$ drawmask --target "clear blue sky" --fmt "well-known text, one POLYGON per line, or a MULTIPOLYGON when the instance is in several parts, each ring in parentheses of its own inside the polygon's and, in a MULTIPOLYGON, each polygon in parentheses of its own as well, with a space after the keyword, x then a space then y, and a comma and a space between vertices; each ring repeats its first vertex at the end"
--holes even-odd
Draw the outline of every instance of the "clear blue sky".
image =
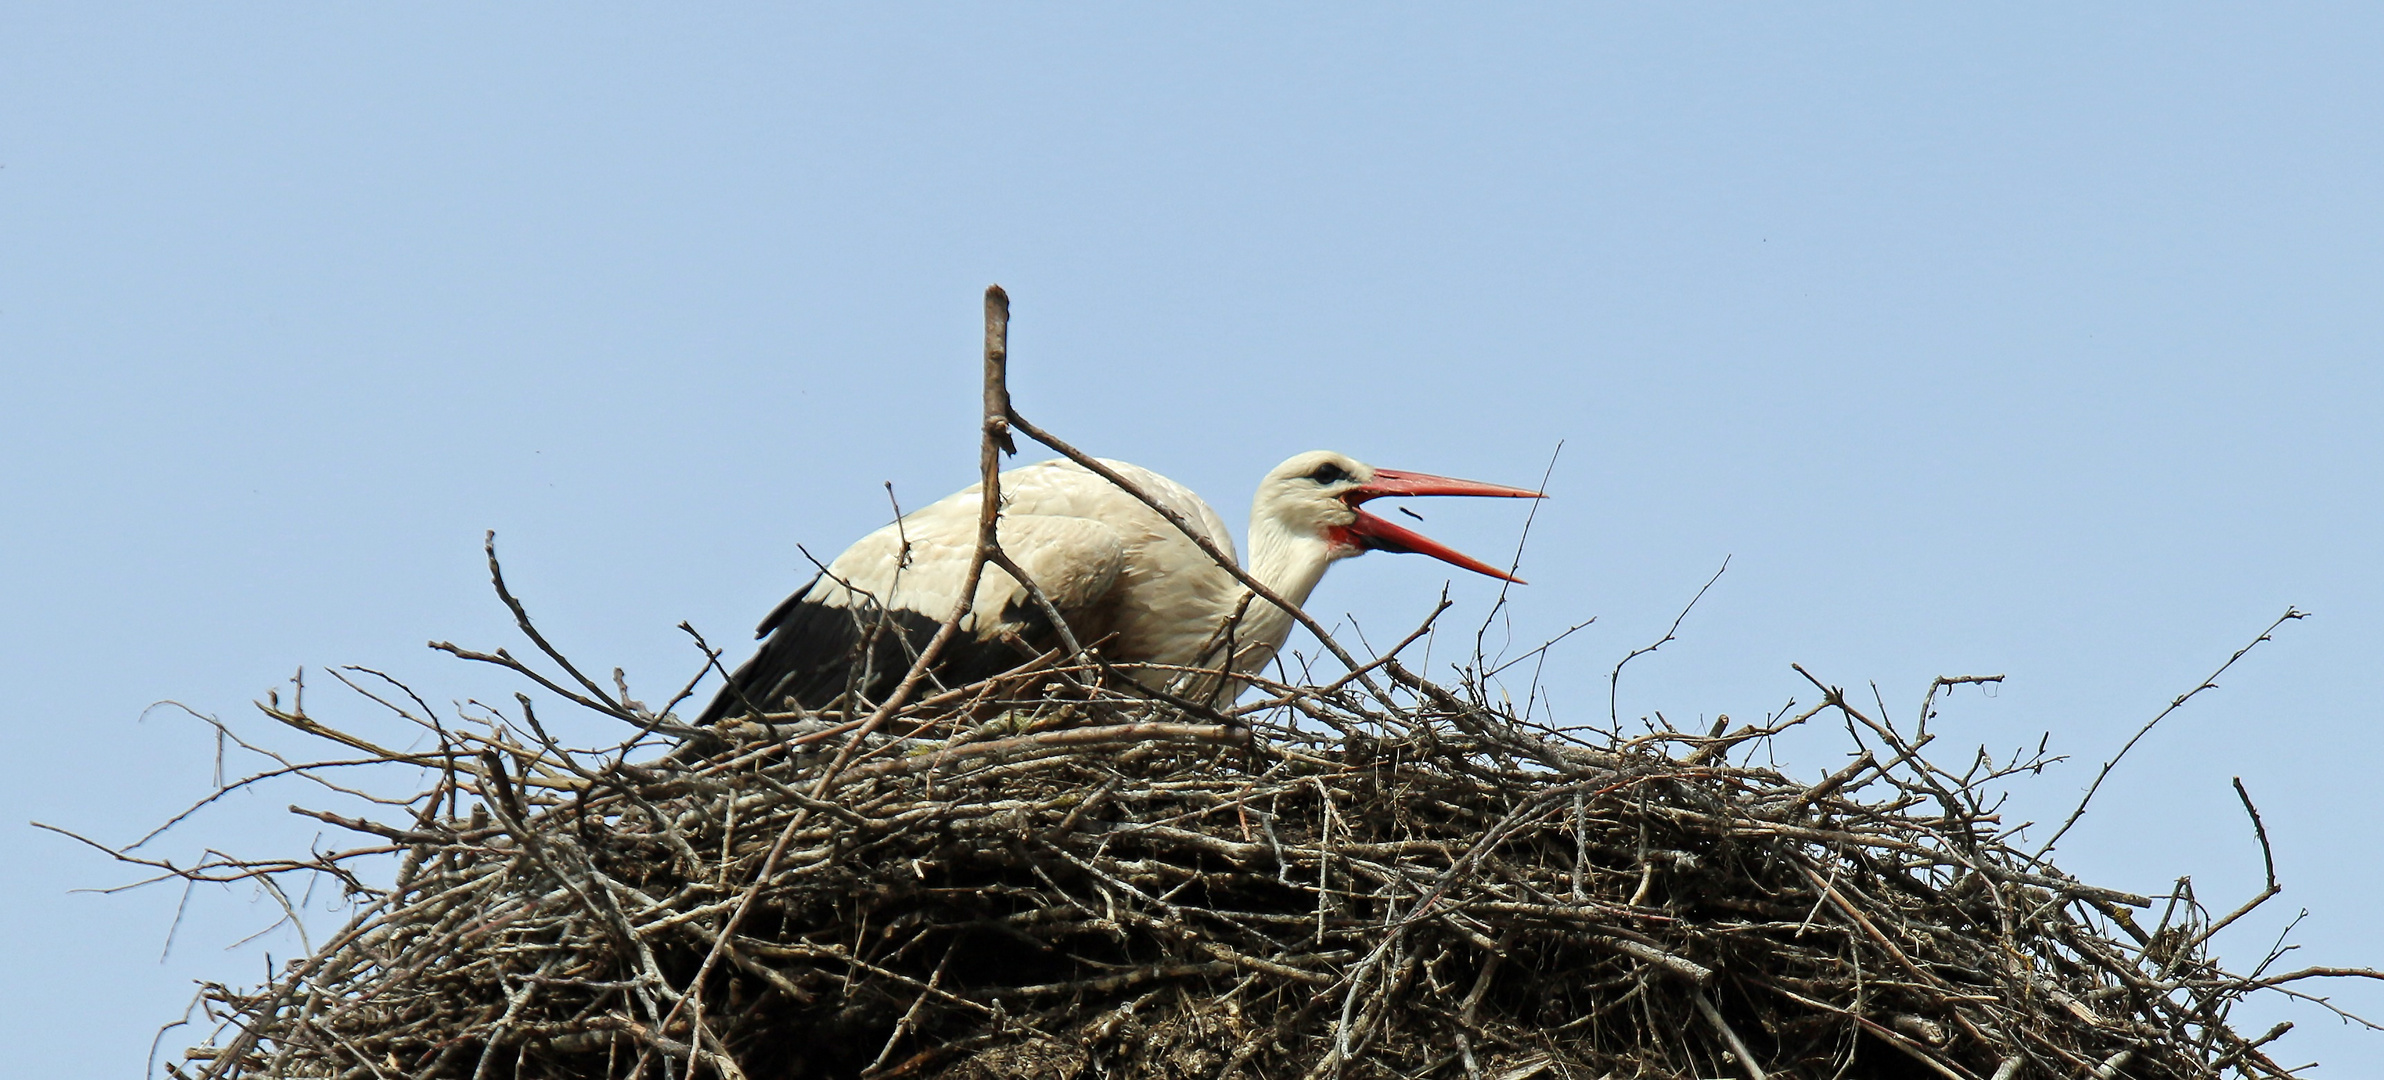
MULTIPOLYGON (((1790 661, 1909 710, 1934 674, 2007 673, 1999 693, 1957 695, 1940 746, 2051 744, 2080 762, 2019 786, 2011 820, 2059 813, 2127 734, 2287 607, 2314 611, 2140 746, 2065 850, 2073 872, 2148 893, 2185 874, 2222 910, 2258 888, 2258 851, 2227 784, 2240 775, 2266 812, 2286 893, 2220 944, 2247 962, 2303 907, 2298 961, 2375 965, 2384 680, 2384 434, 2384 16, 2368 5, 1720 8, 1695 6, 926 9, 795 12, 752 6, 0 5, 0 670, 14 770, 0 790, 0 1074, 130 1076, 199 976, 252 982, 299 946, 286 932, 224 949, 272 917, 245 892, 199 893, 161 964, 179 893, 77 894, 128 872, 25 822, 39 818, 120 842, 209 790, 214 740, 163 698, 256 730, 251 701, 301 666, 381 666, 439 702, 510 691, 422 643, 511 644, 480 567, 480 531, 497 529, 515 582, 569 650, 656 693, 691 670, 680 619, 734 642, 822 557, 886 518, 885 480, 916 506, 971 479, 979 289, 998 280, 1016 297, 1014 389, 1024 412, 1085 446, 1183 479, 1238 523, 1258 473, 1296 450, 1327 446, 1391 466, 1530 483, 1564 441, 1511 614, 1523 644, 1595 615, 1550 668, 1558 720, 1603 717, 1606 669, 1661 630, 1727 554, 1732 568, 1667 649, 1632 666, 1625 712, 1752 717, 1809 693, 1790 661)), ((1313 605, 1387 637, 1422 614, 1448 573, 1424 559, 1377 556, 1337 568, 1313 605)), ((160 842, 161 853, 291 851, 319 834, 281 809, 309 792, 243 795, 160 842)), ((2302 1025, 2283 1053, 2336 1077, 2383 1076, 2384 1041, 2275 1005, 2302 1025)), ((1513 547, 1520 506, 1423 504, 1434 536, 1491 556, 1513 547)), ((1783 764, 1814 776, 1841 760, 1824 738, 1789 745, 1783 764)), ((316 678, 309 705, 330 720, 378 723, 316 678)), ((1454 618, 1479 620, 1490 589, 1464 580, 1454 618)), ((2343 1003, 2384 1014, 2384 990, 2341 986, 2343 1003)))

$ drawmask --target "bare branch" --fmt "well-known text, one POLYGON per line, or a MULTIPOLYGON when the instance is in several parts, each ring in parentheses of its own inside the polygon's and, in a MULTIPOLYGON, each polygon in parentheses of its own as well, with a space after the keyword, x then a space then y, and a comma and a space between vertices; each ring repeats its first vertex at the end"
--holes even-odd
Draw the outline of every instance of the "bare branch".
POLYGON ((2275 630, 2286 622, 2306 618, 2307 614, 2289 606, 2286 611, 2251 641, 2237 650, 2222 664, 2193 688, 2179 695, 2137 731, 2112 758, 2105 761, 2077 805, 2060 826, 2037 850, 2034 857, 2041 861, 2080 819, 2106 779, 2130 750, 2159 723, 2202 692, 2217 688, 2216 680, 2259 644, 2271 640, 2275 630))

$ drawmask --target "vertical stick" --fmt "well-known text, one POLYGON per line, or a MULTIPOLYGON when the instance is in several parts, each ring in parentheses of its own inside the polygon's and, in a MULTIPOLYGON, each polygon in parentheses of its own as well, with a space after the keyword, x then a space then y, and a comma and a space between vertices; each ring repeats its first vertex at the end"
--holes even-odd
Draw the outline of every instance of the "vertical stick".
POLYGON ((1006 384, 1007 334, 1010 313, 1007 293, 997 284, 988 287, 985 294, 984 395, 983 437, 981 441, 981 494, 979 540, 965 605, 973 605, 974 588, 984 564, 989 562, 1006 572, 1027 591, 1031 600, 1042 610, 1072 660, 1084 652, 1063 615, 1028 574, 999 545, 997 526, 1002 499, 999 479, 1001 457, 1017 454, 1011 432, 1012 409, 1006 384))
MULTIPOLYGON (((955 615, 940 631, 951 630, 972 605, 986 560, 1001 558, 997 528, 1001 502, 999 476, 1002 454, 1016 455, 1009 424, 1010 400, 1006 384, 1007 336, 1010 315, 1008 294, 996 283, 987 287, 984 298, 983 409, 980 461, 981 487, 978 544, 955 615)), ((933 645, 940 647, 946 634, 940 632, 933 645)))
POLYGON ((1006 384, 1007 334, 1010 316, 1009 299, 1000 285, 996 284, 986 288, 984 303, 984 429, 986 438, 981 459, 986 479, 990 482, 998 473, 998 460, 992 453, 997 443, 1004 454, 1014 456, 1016 449, 1009 433, 1010 399, 1006 384))

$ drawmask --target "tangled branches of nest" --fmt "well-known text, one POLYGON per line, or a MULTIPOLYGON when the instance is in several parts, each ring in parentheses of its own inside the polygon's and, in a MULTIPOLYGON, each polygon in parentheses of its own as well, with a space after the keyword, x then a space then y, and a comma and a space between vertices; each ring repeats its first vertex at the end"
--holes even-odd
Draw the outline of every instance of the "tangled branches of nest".
MULTIPOLYGON (((396 751, 269 700, 266 715, 339 749, 328 761, 286 759, 224 790, 295 776, 353 796, 352 769, 399 766, 421 783, 361 816, 291 808, 367 839, 360 847, 255 862, 215 855, 192 867, 113 851, 186 882, 250 882, 281 898, 285 880, 327 875, 355 905, 348 925, 261 987, 206 986, 214 1033, 168 1069, 176 1077, 998 1078, 1821 1078, 2289 1077, 2263 1050, 2287 1025, 2248 1039, 2228 1022, 2244 996, 2345 970, 2229 973, 2208 954, 2210 938, 2277 891, 2213 919, 2181 889, 2148 928, 2134 913, 2154 900, 2073 880, 2024 848, 1995 813, 1998 781, 2041 757, 1948 771, 1925 758, 1929 712, 1941 678, 1906 731, 1816 680, 1818 706, 1735 731, 1557 731, 1515 715, 1478 665, 1443 687, 1396 659, 1423 631, 1362 665, 1296 610, 1349 673, 1322 686, 1258 682, 1263 698, 1228 713, 1121 678, 1074 642, 1006 675, 910 700, 957 611, 888 701, 868 710, 763 716, 695 732, 656 710, 588 677, 546 640, 496 574, 497 591, 549 666, 444 645, 446 652, 508 668, 545 692, 637 730, 623 745, 574 751, 551 736, 526 695, 512 714, 443 719, 411 691, 369 671, 348 683, 434 738, 434 751, 396 751), (1823 714, 1844 722, 1859 751, 1851 764, 1809 784, 1752 762, 1769 738, 1823 714)), ((1005 389, 1007 297, 988 289, 983 490, 1016 430, 1134 490, 1015 412, 1005 389)), ((968 581, 991 559, 1026 581, 999 548, 988 508, 968 581)), ((1259 598, 1279 598, 1212 551, 1259 598)))
MULTIPOLYGON (((2073 880, 2015 845, 1992 810, 1994 780, 2034 759, 1953 774, 1921 756, 1926 741, 1820 685, 1821 704, 1763 727, 1626 737, 1539 729, 1493 703, 1477 675, 1441 687, 1399 663, 1397 651, 1325 686, 1260 684, 1267 697, 1228 716, 1171 703, 1085 666, 1046 662, 898 710, 872 732, 856 714, 793 714, 731 723, 658 759, 639 742, 592 752, 560 746, 524 696, 516 716, 471 729, 390 687, 350 681, 436 737, 436 751, 391 751, 275 700, 267 714, 341 749, 337 759, 270 770, 321 779, 364 760, 411 767, 424 784, 377 818, 292 808, 368 839, 362 846, 278 861, 213 860, 169 873, 201 882, 332 875, 355 903, 348 925, 263 987, 206 987, 215 1033, 168 1070, 178 1077, 1501 1077, 2176 1077, 2289 1075, 2227 1021, 2244 995, 2326 972, 2234 975, 2206 955, 2210 935, 2231 921, 2171 897, 2157 921, 2135 916, 2154 900, 2073 880), (1826 712, 1864 743, 1853 763, 1811 784, 1750 763, 1751 751, 1780 730, 1826 712)), ((663 736, 699 734, 577 674, 543 686, 663 736)), ((454 651, 536 675, 511 655, 454 651)))

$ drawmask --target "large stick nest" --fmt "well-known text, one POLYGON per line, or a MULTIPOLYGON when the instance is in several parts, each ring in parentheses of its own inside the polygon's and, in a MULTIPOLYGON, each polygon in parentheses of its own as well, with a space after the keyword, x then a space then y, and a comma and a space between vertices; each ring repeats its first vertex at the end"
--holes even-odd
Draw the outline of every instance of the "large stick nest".
POLYGON ((2220 920, 2176 897, 2149 928, 2130 914, 2153 900, 2072 880, 2017 845, 1994 814, 1995 780, 2037 758, 1950 772, 1922 758, 1928 705, 1908 731, 1820 684, 1818 706, 1738 731, 1558 732, 1517 720, 1473 668, 1446 689, 1387 657, 1326 685, 1272 685, 1230 716, 1162 699, 1080 657, 943 692, 866 724, 862 712, 763 716, 697 734, 564 666, 552 680, 513 658, 446 648, 535 678, 546 690, 682 743, 659 760, 643 741, 599 751, 565 750, 522 697, 511 716, 443 717, 400 688, 350 681, 436 737, 435 751, 391 751, 274 700, 266 714, 340 748, 321 765, 283 758, 265 774, 335 780, 363 761, 403 767, 422 784, 370 819, 292 807, 372 840, 363 847, 258 863, 219 857, 167 872, 191 881, 279 882, 306 874, 336 877, 355 904, 352 922, 265 986, 204 988, 216 1031, 169 1072, 206 1077, 1500 1077, 2175 1077, 2288 1075, 2227 1022, 2243 995, 2310 974, 2230 975, 2205 954, 2220 920), (1812 784, 1747 763, 1774 733, 1817 716, 1844 723, 1858 745, 1853 763, 1812 784))

